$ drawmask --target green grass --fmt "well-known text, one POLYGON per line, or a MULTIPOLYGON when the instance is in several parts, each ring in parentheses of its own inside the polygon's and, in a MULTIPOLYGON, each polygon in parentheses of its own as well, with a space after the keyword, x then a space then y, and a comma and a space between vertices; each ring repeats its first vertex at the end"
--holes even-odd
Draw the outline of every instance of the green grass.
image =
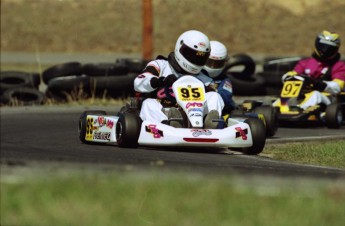
POLYGON ((69 170, 68 174, 57 174, 41 176, 42 172, 32 178, 28 177, 9 180, 2 179, 1 186, 1 225, 33 225, 37 226, 58 225, 81 225, 85 226, 102 225, 215 225, 249 225, 282 226, 298 225, 309 226, 322 225, 342 226, 345 221, 344 207, 345 203, 345 185, 340 183, 319 183, 311 182, 306 179, 286 182, 279 182, 265 178, 250 179, 244 180, 229 176, 225 177, 219 176, 210 177, 199 175, 162 172, 154 172, 78 173, 69 170))
POLYGON ((267 145, 264 150, 263 154, 269 156, 274 159, 307 164, 326 166, 341 168, 345 169, 345 140, 331 140, 329 141, 315 142, 295 143, 277 144, 271 145, 267 145))

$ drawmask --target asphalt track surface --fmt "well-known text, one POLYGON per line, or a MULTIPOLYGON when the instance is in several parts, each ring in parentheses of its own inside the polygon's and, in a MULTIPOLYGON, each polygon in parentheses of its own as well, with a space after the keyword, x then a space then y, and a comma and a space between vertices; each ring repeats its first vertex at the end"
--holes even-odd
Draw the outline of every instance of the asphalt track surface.
MULTIPOLYGON (((281 177, 311 177, 333 179, 345 179, 345 170, 332 168, 290 163, 281 161, 276 161, 262 155, 256 156, 249 156, 229 150, 192 149, 176 148, 154 148, 142 147, 135 149, 118 148, 116 144, 98 145, 90 145, 82 144, 79 140, 77 131, 79 115, 85 110, 104 110, 113 115, 120 109, 116 107, 103 106, 87 107, 55 107, 42 106, 38 107, 20 107, 10 108, 4 107, 0 108, 1 114, 1 164, 8 166, 24 165, 28 162, 62 164, 88 164, 89 168, 105 165, 110 165, 120 167, 133 167, 150 169, 197 172, 205 172, 218 174, 263 175, 271 175, 281 177)), ((277 134, 272 138, 267 139, 267 145, 272 145, 276 143, 296 141, 306 141, 316 139, 345 139, 345 126, 338 130, 332 130, 324 127, 302 128, 279 128, 277 134)))

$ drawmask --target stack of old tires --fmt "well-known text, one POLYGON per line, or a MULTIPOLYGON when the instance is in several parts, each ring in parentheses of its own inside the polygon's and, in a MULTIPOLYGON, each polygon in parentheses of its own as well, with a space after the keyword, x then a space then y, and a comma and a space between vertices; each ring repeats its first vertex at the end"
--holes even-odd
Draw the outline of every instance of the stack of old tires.
POLYGON ((35 73, 19 71, 1 71, 0 76, 0 101, 1 105, 39 105, 44 102, 45 96, 39 89, 40 81, 40 73, 35 73))
POLYGON ((265 82, 263 78, 259 76, 255 73, 256 68, 256 64, 252 57, 246 54, 241 53, 230 56, 229 61, 225 69, 227 71, 227 75, 232 82, 233 92, 234 95, 243 96, 248 96, 265 95, 266 93, 265 82))
POLYGON ((303 59, 305 57, 299 56, 293 56, 289 57, 267 57, 264 59, 262 72, 257 73, 257 76, 263 79, 265 84, 266 90, 266 94, 269 95, 279 95, 281 91, 283 85, 282 80, 282 76, 287 72, 292 70, 299 60, 303 59))
POLYGON ((47 86, 46 93, 46 97, 62 101, 70 99, 73 100, 80 98, 98 97, 99 98, 124 98, 133 95, 133 83, 134 79, 144 68, 147 62, 140 59, 123 58, 117 60, 113 63, 92 63, 82 64, 78 62, 69 62, 53 66, 45 70, 42 74, 43 81, 47 86))

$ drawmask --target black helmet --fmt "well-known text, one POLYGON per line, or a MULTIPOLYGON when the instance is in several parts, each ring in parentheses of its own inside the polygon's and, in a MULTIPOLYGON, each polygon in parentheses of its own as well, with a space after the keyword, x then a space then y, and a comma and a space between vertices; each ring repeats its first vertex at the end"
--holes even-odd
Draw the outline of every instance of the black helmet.
POLYGON ((334 58, 337 54, 341 43, 340 41, 339 34, 332 32, 327 31, 323 31, 316 37, 315 42, 314 54, 321 60, 329 60, 334 58))

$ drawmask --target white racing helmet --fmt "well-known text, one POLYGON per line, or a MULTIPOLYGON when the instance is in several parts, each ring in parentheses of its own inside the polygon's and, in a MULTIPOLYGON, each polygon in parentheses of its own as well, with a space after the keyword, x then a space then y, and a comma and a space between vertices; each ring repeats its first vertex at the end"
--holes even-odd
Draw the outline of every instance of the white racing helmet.
POLYGON ((225 67, 228 59, 228 54, 227 49, 223 43, 216 41, 210 41, 211 48, 211 52, 209 57, 204 68, 208 73, 210 77, 214 78, 221 74, 225 67))
POLYGON ((206 35, 199 31, 194 30, 190 30, 185 32, 181 34, 176 43, 175 48, 175 58, 179 65, 187 72, 193 74, 198 74, 206 63, 211 51, 209 39, 206 35))

